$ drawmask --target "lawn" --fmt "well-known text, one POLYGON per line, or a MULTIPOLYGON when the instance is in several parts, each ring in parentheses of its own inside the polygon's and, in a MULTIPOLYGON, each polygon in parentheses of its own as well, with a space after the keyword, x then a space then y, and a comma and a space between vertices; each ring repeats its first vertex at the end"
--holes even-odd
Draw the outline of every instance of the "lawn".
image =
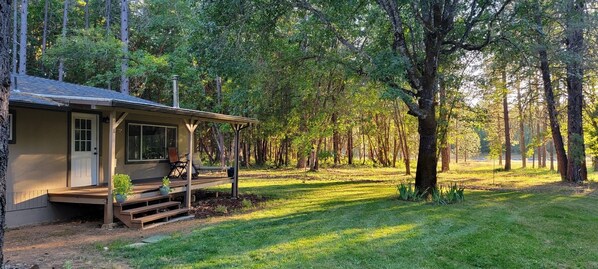
MULTIPOLYGON (((441 175, 441 183, 459 181, 468 186, 465 203, 441 206, 423 202, 405 202, 396 200, 396 183, 412 179, 391 168, 351 168, 331 169, 312 174, 301 170, 260 170, 244 171, 240 192, 259 194, 271 199, 260 208, 216 219, 196 228, 192 233, 173 233, 171 239, 137 249, 126 247, 126 241, 114 241, 112 255, 138 268, 412 268, 448 268, 493 267, 509 268, 568 267, 597 268, 598 263, 598 196, 593 182, 580 187, 559 184, 558 175, 546 170, 516 169, 512 172, 494 172, 491 164, 475 163, 453 167, 454 171, 441 175)), ((592 181, 596 181, 597 173, 592 173, 592 181)))

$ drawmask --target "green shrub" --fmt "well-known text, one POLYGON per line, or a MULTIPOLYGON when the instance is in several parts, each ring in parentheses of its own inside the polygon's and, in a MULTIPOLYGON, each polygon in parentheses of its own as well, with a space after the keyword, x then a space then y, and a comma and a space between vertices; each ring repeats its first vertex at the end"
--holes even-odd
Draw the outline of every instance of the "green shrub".
POLYGON ((464 200, 464 187, 458 187, 456 183, 453 184, 448 186, 449 187, 444 186, 440 186, 432 191, 432 201, 437 204, 449 204, 463 202, 464 200))
POLYGON ((241 203, 244 209, 245 208, 249 208, 253 206, 252 201, 247 199, 243 199, 241 203))
POLYGON ((164 178, 163 176, 162 182, 162 186, 167 187, 169 187, 170 183, 170 179, 166 176, 164 178))
POLYGON ((228 208, 226 206, 222 205, 218 205, 214 210, 215 212, 223 214, 227 214, 228 212, 228 208))
POLYGON ((126 197, 127 196, 131 194, 133 190, 133 185, 131 179, 129 175, 123 174, 115 174, 113 178, 114 190, 113 194, 114 196, 118 194, 120 194, 126 197))
POLYGON ((413 185, 412 183, 404 184, 406 183, 402 183, 398 185, 397 189, 399 194, 399 198, 400 200, 411 201, 418 201, 423 200, 425 196, 425 192, 421 192, 416 189, 413 185))

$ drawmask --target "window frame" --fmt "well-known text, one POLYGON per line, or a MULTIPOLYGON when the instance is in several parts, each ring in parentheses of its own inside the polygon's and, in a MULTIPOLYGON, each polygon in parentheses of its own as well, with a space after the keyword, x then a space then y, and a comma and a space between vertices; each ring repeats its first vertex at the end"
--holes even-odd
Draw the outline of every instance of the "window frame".
POLYGON ((141 156, 143 156, 143 126, 159 127, 164 128, 164 132, 166 136, 164 140, 166 148, 168 148, 168 136, 167 138, 169 128, 175 130, 175 146, 178 150, 178 136, 179 134, 178 129, 178 125, 158 123, 147 122, 131 121, 125 121, 125 164, 134 164, 157 163, 165 163, 169 162, 167 155, 165 159, 151 159, 129 160, 129 126, 136 125, 141 127, 140 132, 140 147, 139 151, 141 156))
POLYGON ((8 126, 9 132, 8 143, 11 144, 16 144, 16 112, 13 110, 9 110, 8 117, 8 126))

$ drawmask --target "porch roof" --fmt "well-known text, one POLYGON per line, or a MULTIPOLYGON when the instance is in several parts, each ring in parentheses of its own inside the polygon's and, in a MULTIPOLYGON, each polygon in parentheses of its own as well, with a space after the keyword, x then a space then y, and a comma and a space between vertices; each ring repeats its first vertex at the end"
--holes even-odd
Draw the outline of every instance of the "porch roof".
POLYGON ((186 116, 203 120, 219 122, 238 123, 258 123, 256 119, 250 118, 182 108, 175 108, 140 98, 105 89, 63 82, 31 76, 23 75, 16 75, 15 88, 11 91, 10 104, 31 105, 35 105, 47 107, 65 108, 71 105, 85 105, 111 107, 125 109, 149 111, 173 115, 186 116))

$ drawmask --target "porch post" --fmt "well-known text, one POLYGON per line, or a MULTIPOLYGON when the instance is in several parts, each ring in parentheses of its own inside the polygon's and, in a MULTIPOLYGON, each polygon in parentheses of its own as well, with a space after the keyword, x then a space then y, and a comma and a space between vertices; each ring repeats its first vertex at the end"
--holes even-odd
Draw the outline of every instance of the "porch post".
POLYGON ((123 113, 117 120, 116 115, 116 111, 110 111, 109 120, 109 128, 108 151, 108 163, 109 171, 106 180, 108 184, 107 199, 106 204, 104 210, 104 221, 103 228, 111 228, 113 225, 113 216, 114 218, 113 209, 113 176, 115 173, 116 160, 115 155, 116 150, 115 146, 116 136, 116 129, 128 114, 129 113, 123 113))
POLYGON ((198 125, 198 121, 190 119, 185 121, 186 126, 189 132, 188 141, 188 147, 189 152, 188 156, 187 173, 187 181, 186 196, 186 200, 185 198, 187 208, 191 208, 191 200, 192 184, 193 162, 193 153, 194 149, 193 145, 194 137, 194 132, 198 125))
POLYGON ((235 153, 234 168, 234 172, 232 186, 231 195, 234 199, 238 198, 238 185, 239 163, 240 141, 240 131, 245 128, 249 127, 249 124, 245 125, 241 124, 232 124, 232 126, 235 132, 235 153))

